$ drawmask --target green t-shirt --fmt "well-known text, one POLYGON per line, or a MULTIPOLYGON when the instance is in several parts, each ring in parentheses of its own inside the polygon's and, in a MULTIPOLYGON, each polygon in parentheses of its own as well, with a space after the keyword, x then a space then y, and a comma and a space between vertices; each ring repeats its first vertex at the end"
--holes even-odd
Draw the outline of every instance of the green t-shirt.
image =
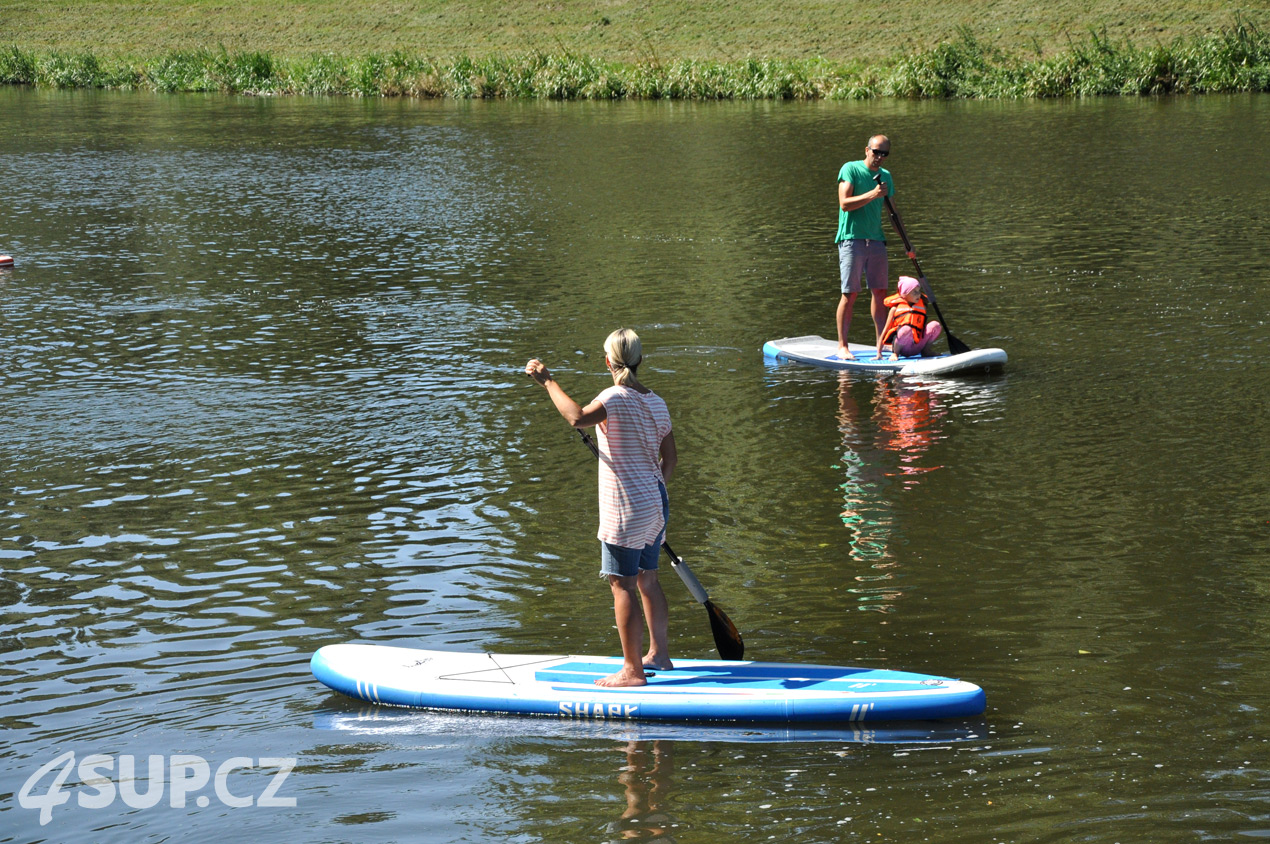
MULTIPOLYGON (((853 211, 845 212, 840 209, 838 230, 835 242, 851 239, 885 240, 882 230, 882 211, 884 199, 878 198, 866 205, 853 211)), ((876 188, 876 183, 873 179, 874 174, 861 159, 845 163, 839 173, 838 182, 849 181, 853 184, 853 195, 860 196, 876 188)), ((878 171, 888 188, 889 195, 894 196, 894 190, 891 174, 883 168, 878 171)))

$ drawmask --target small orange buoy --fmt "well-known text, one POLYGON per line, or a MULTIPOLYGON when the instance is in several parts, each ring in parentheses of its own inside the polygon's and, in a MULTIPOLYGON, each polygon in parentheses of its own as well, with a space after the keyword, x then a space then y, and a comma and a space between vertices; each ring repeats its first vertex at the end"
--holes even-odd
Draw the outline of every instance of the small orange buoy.
POLYGON ((14 260, 11 256, 5 255, 0 255, 0 267, 6 267, 13 266, 14 260))

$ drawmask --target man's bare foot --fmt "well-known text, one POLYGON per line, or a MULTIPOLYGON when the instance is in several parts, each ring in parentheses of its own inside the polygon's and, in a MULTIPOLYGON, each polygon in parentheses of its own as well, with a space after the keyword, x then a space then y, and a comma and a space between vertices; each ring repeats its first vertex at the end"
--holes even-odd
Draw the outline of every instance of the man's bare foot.
POLYGON ((627 687, 642 686, 647 684, 646 678, 643 674, 642 670, 637 673, 625 668, 624 669, 612 675, 596 680, 594 685, 605 687, 627 687))
POLYGON ((855 360, 855 356, 850 350, 843 346, 840 346, 836 353, 837 357, 844 360, 855 360))
POLYGON ((672 661, 668 658, 657 658, 650 654, 644 657, 642 664, 646 670, 654 670, 669 671, 674 669, 672 661))

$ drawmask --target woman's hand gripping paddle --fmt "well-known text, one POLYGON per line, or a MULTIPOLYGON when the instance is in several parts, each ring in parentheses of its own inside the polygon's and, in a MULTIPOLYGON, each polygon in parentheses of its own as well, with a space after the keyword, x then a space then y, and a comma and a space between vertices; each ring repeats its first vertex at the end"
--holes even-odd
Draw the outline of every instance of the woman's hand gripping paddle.
MULTIPOLYGON (((884 199, 893 226, 900 236, 904 244, 908 258, 912 261, 923 289, 928 295, 946 335, 950 351, 954 354, 960 354, 971 351, 970 347, 953 335, 944 316, 940 310, 932 290, 918 262, 915 251, 907 235, 900 217, 888 192, 884 199)), ((881 184, 881 173, 873 175, 875 183, 881 184)))
MULTIPOLYGON (((672 567, 682 580, 694 599, 704 606, 708 613, 711 628, 719 655, 723 660, 738 661, 743 659, 744 645, 741 635, 733 623, 724 612, 712 603, 705 589, 684 561, 678 557, 668 544, 663 540, 662 548, 670 559, 672 567)), ((580 429, 575 429, 587 446, 598 460, 600 456, 597 446, 590 436, 580 429)))

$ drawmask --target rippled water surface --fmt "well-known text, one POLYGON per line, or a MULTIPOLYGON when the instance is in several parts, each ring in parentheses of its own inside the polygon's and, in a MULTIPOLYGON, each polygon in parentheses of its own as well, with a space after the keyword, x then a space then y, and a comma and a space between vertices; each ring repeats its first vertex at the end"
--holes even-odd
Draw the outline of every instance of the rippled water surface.
MULTIPOLYGON (((262 837, 280 841, 604 841, 664 835, 676 841, 1097 842, 1224 841, 1270 839, 1268 378, 1270 99, 1257 97, 1043 103, 683 104, 430 103, 0 90, 0 250, 17 260, 0 274, 0 842, 128 842, 262 837), (961 676, 986 688, 989 711, 976 721, 811 731, 593 724, 384 711, 330 693, 309 675, 310 653, 333 641, 531 652, 613 653, 617 645, 608 590, 598 578, 593 461, 520 367, 540 356, 581 400, 604 388, 602 339, 620 324, 645 338, 644 380, 669 401, 682 461, 672 484, 672 541, 741 630, 753 659, 863 664, 961 676), (956 336, 1010 353, 1004 375, 927 381, 844 375, 762 360, 765 339, 833 331, 835 172, 879 128, 892 136, 896 200, 956 336), (39 768, 69 751, 123 758, 190 754, 216 766, 235 757, 296 759, 280 792, 293 806, 82 804, 94 791, 73 772, 46 825, 18 796, 39 768)), ((686 658, 713 651, 705 613, 669 581, 675 651, 686 658)), ((261 795, 272 774, 257 766, 233 775, 235 793, 261 795)), ((908 268, 893 244, 892 275, 908 268)))

